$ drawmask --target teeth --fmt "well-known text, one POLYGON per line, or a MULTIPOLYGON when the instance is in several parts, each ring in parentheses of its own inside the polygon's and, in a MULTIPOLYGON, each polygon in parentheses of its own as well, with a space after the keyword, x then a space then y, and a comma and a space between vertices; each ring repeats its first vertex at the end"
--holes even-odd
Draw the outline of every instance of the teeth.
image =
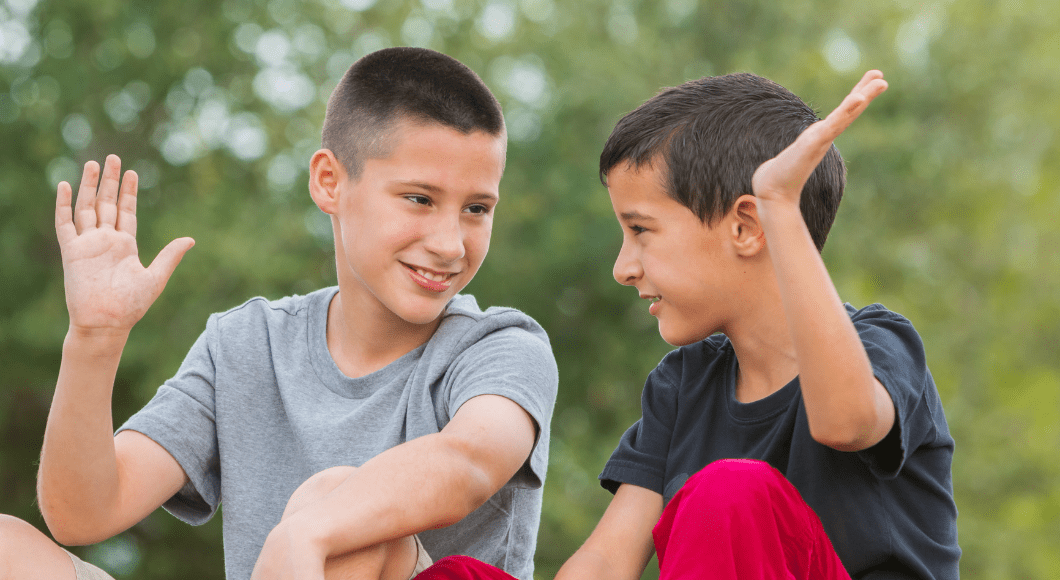
POLYGON ((420 269, 416 269, 416 272, 425 278, 438 282, 446 280, 449 276, 449 274, 435 273, 425 271, 420 269))

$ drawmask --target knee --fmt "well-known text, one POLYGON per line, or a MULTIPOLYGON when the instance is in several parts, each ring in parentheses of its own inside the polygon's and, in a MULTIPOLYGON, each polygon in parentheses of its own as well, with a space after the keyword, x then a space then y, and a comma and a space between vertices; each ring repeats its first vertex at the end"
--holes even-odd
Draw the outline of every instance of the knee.
MULTIPOLYGON (((38 539, 42 534, 39 530, 30 524, 22 520, 12 516, 0 514, 0 553, 10 553, 17 552, 19 547, 38 539)), ((0 557, 0 561, 5 560, 0 557)))
POLYGON ((689 478, 678 493, 720 505, 735 505, 742 506, 759 504, 773 493, 777 488, 790 485, 781 473, 764 461, 745 459, 723 459, 711 463, 689 478))
POLYGON ((325 496, 333 490, 352 474, 357 468, 350 466, 336 466, 321 471, 310 477, 298 487, 289 499, 282 517, 287 517, 292 513, 325 496))
POLYGON ((12 516, 0 514, 0 578, 8 578, 15 562, 34 552, 44 545, 52 542, 40 531, 29 523, 12 516))

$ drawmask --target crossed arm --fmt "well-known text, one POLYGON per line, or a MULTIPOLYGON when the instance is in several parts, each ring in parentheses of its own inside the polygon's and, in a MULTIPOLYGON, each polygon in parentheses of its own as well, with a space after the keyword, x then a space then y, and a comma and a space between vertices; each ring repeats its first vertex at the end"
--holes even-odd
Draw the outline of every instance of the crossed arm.
MULTIPOLYGON (((39 504, 51 532, 63 544, 87 544, 104 540, 134 525, 180 490, 188 479, 177 461, 156 442, 132 430, 113 435, 111 400, 117 365, 132 327, 157 298, 183 255, 195 242, 185 237, 169 243, 146 269, 141 265, 136 244, 136 174, 128 170, 122 178, 119 158, 110 155, 102 171, 94 161, 86 164, 75 207, 69 183, 60 183, 56 200, 56 231, 62 253, 70 325, 45 434, 38 479, 39 504)), ((326 557, 454 523, 486 501, 518 471, 529 455, 535 441, 535 421, 519 405, 501 396, 482 395, 466 402, 441 432, 402 444, 370 460, 327 496, 299 510, 271 532, 261 556, 259 577, 322 578, 326 557)))
POLYGON ((526 411, 509 399, 495 395, 481 395, 466 402, 441 432, 412 440, 388 450, 366 462, 329 494, 284 519, 268 536, 254 572, 253 579, 290 578, 323 579, 324 563, 327 558, 423 531, 452 525, 481 505, 514 475, 530 455, 535 436, 534 422, 526 411))

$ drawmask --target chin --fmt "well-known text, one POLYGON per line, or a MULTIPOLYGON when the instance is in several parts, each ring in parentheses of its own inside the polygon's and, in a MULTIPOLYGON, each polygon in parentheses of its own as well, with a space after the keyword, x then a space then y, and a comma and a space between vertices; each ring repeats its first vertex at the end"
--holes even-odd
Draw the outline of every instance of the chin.
POLYGON ((409 304, 404 308, 394 311, 400 318, 410 324, 417 325, 425 325, 430 324, 438 320, 443 313, 450 297, 444 299, 432 300, 425 303, 417 304, 409 304))
POLYGON ((658 330, 662 339, 669 344, 675 347, 681 347, 696 343, 712 335, 716 331, 703 331, 702 329, 686 328, 673 328, 672 326, 666 325, 660 320, 658 330))
POLYGON ((399 313, 400 318, 406 322, 413 325, 427 325, 439 320, 445 308, 438 308, 436 309, 420 309, 399 313))

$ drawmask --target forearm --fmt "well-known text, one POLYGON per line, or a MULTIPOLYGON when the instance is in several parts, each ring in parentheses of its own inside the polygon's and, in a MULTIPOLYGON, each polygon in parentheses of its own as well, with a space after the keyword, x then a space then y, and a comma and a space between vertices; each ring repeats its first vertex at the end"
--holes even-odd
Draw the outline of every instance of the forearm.
POLYGON ((119 333, 103 336, 88 336, 71 329, 65 340, 58 379, 47 423, 41 457, 38 480, 38 497, 41 510, 51 530, 62 542, 77 543, 82 529, 90 528, 107 514, 117 497, 118 471, 113 435, 112 392, 117 367, 128 333, 119 333))
POLYGON ((663 499, 660 494, 634 485, 624 484, 618 488, 614 498, 590 537, 567 561, 556 576, 556 580, 592 580, 603 578, 622 580, 636 580, 641 576, 654 552, 652 532, 663 511, 663 499))
POLYGON ((889 397, 883 396, 862 343, 832 282, 796 205, 774 201, 761 201, 759 210, 785 313, 795 347, 801 387, 811 431, 816 440, 837 448, 861 449, 881 429, 880 425, 894 416, 889 397))
POLYGON ((429 529, 444 527, 455 523, 482 504, 506 482, 491 480, 459 438, 439 433, 418 438, 388 450, 365 463, 328 495, 299 511, 280 525, 305 536, 318 554, 327 557, 352 551, 429 529))
POLYGON ((609 555, 583 547, 573 554, 561 568, 555 577, 555 580, 593 580, 604 578, 615 580, 635 580, 639 578, 646 564, 639 570, 628 569, 623 573, 615 569, 613 562, 615 554, 609 555))

